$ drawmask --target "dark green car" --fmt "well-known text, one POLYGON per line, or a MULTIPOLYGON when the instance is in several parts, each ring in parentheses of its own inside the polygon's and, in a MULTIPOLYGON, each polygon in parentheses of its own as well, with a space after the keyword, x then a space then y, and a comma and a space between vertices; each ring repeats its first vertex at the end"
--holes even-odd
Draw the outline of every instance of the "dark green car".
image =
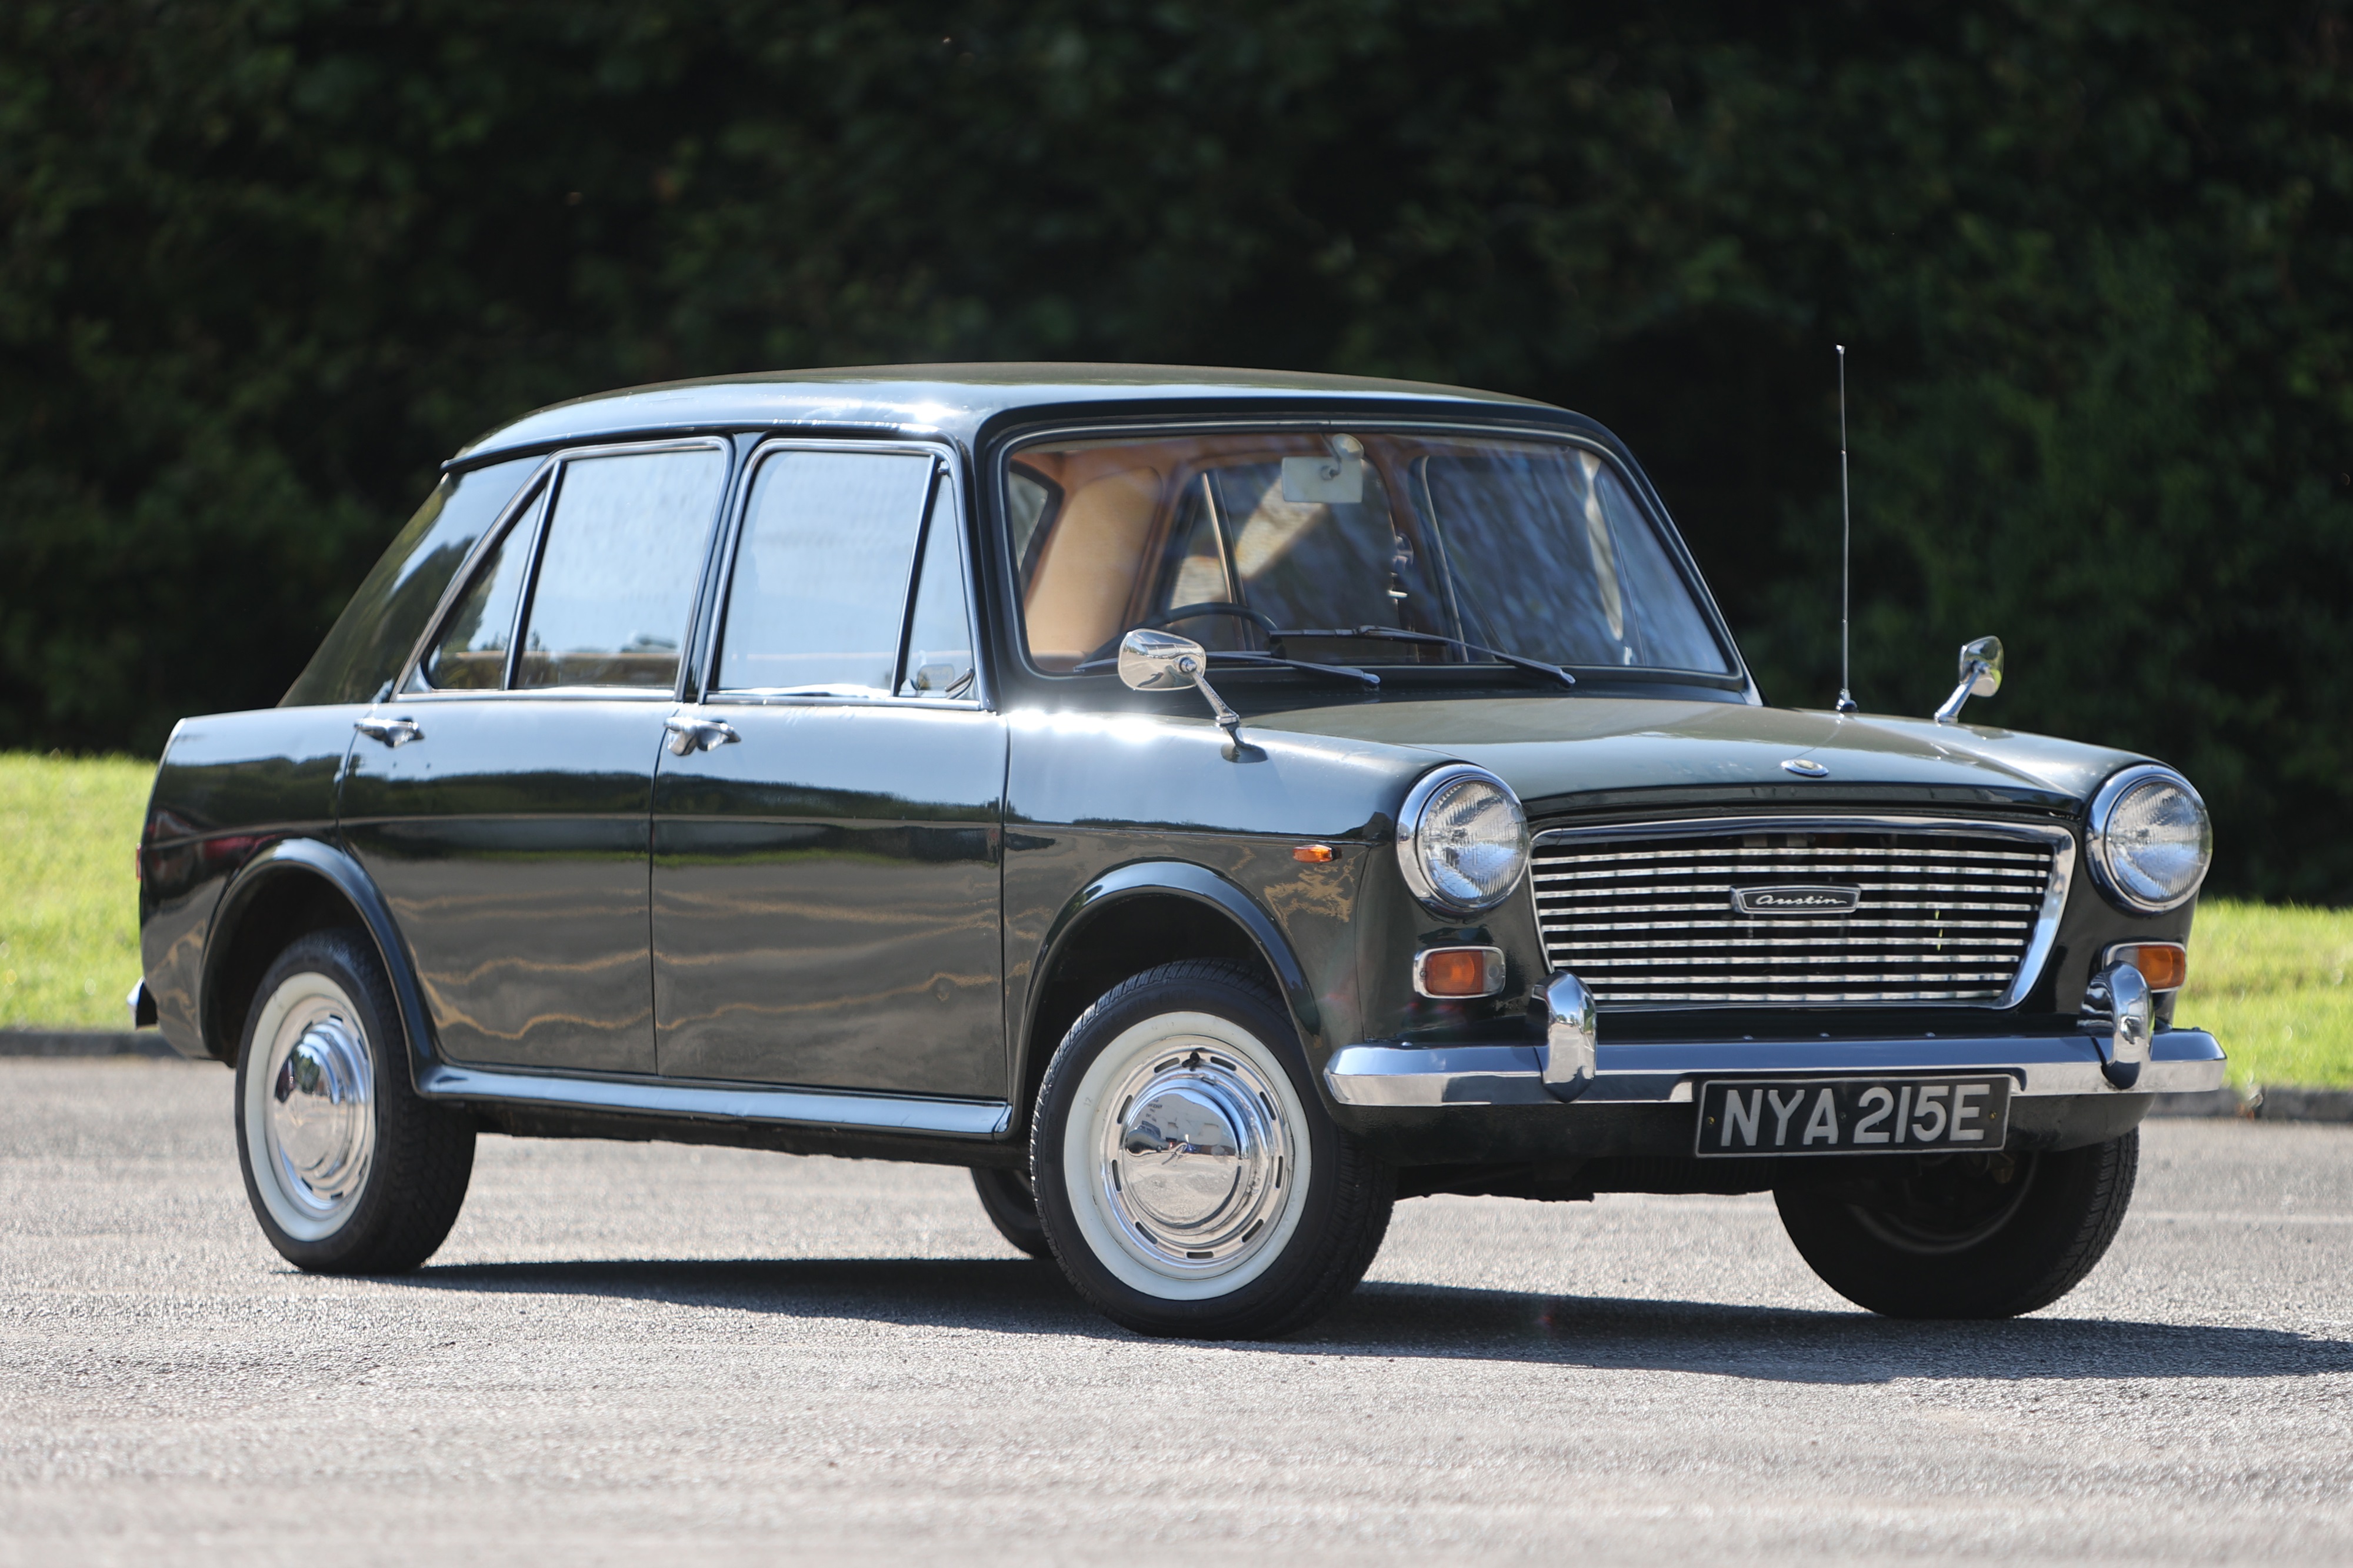
POLYGON ((2211 835, 2190 784, 2149 759, 1957 721, 1962 702, 2000 682, 1999 645, 1971 644, 1952 700, 1932 720, 1766 707, 1656 493, 1616 438, 1584 417, 1524 400, 1409 384, 1153 367, 998 364, 750 376, 628 391, 531 414, 459 453, 279 708, 183 721, 160 767, 142 847, 143 979, 132 1007, 183 1052, 234 1065, 246 1184, 264 1233, 304 1268, 382 1273, 422 1264, 456 1219, 479 1132, 681 1141, 967 1165, 991 1219, 1119 1321, 1151 1333, 1264 1337, 1310 1321, 1363 1276, 1398 1197, 1446 1193, 1577 1201, 1603 1192, 1773 1193, 1794 1243, 1830 1285, 1869 1309, 1913 1317, 2012 1315, 2054 1300, 2094 1266, 2121 1221, 2152 1096, 2222 1083, 2216 1041, 2170 1019, 2211 835))

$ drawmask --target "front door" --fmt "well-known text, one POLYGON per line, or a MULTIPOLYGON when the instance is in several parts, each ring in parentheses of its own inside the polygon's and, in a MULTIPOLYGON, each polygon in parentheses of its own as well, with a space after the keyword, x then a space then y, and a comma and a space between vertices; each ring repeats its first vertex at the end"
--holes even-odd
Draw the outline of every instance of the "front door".
POLYGON ((960 518, 944 467, 928 448, 779 445, 758 454, 732 551, 706 698, 675 715, 678 742, 660 756, 654 794, 652 913, 659 1068, 666 1077, 783 1083, 992 1100, 1006 1097, 999 925, 1004 725, 979 701, 960 518))
POLYGON ((374 708, 354 744, 342 796, 344 836, 386 898, 412 953, 441 1051, 451 1060, 473 1065, 646 1073, 656 1069, 648 936, 647 863, 654 765, 676 698, 680 654, 728 469, 724 447, 705 443, 569 454, 482 555, 398 696, 374 708))

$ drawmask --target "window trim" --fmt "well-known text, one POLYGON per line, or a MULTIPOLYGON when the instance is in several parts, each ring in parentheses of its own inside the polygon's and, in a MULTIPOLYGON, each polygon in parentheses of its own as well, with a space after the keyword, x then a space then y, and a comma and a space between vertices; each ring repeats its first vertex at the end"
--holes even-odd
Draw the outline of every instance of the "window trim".
POLYGON ((428 622, 427 630, 405 663, 394 690, 398 700, 559 698, 678 702, 695 635, 693 617, 710 572, 712 543, 725 520, 736 479, 735 444, 723 435, 579 445, 549 453, 469 554, 428 622), (564 472, 574 460, 695 450, 717 451, 724 463, 719 500, 705 529, 686 628, 682 628, 679 670, 670 688, 567 685, 521 689, 514 686, 522 634, 535 595, 547 532, 560 500, 564 472), (423 684, 422 664, 491 552, 501 546, 543 494, 546 502, 532 529, 528 561, 509 633, 506 662, 500 686, 494 689, 444 689, 423 684))
MULTIPOLYGON (((1552 442, 1593 453, 1615 472, 1648 523, 1655 529, 1731 668, 1730 674, 1650 667, 1567 666, 1599 679, 1715 688, 1762 701, 1757 685, 1711 588, 1683 539, 1646 479, 1604 440, 1583 431, 1548 424, 1423 417, 1370 410, 1255 418, 1229 416, 1043 423, 1008 430, 992 441, 984 470, 998 524, 991 555, 1007 606, 1006 639, 1010 656, 1026 679, 1052 683, 1101 682, 1110 677, 1106 670, 1079 674, 1044 669, 1030 656, 1019 564, 1013 561, 1002 498, 1011 466, 1024 450, 1058 440, 1131 440, 1230 434, 1354 432, 1373 429, 1552 442)), ((1459 668, 1508 668, 1471 663, 1459 668)))
POLYGON ((874 705, 974 710, 993 707, 978 609, 977 570, 954 447, 944 440, 782 436, 763 437, 744 458, 716 540, 707 624, 697 629, 695 682, 681 698, 689 703, 752 706, 874 705), (925 501, 908 561, 889 692, 766 691, 723 688, 717 682, 717 669, 730 605, 733 574, 759 468, 773 457, 794 450, 922 456, 931 459, 925 501), (957 543, 967 626, 975 660, 975 679, 970 694, 959 698, 901 695, 923 563, 934 529, 945 525, 957 543))

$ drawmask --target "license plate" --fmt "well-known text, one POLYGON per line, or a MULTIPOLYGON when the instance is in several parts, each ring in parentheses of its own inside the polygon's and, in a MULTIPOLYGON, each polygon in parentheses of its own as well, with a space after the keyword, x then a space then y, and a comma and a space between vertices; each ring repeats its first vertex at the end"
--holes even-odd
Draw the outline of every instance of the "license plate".
POLYGON ((1695 1152, 1701 1156, 1862 1154, 1915 1152, 1987 1152, 2004 1147, 2011 1079, 2004 1074, 1914 1079, 1715 1080, 1701 1086, 1695 1152))

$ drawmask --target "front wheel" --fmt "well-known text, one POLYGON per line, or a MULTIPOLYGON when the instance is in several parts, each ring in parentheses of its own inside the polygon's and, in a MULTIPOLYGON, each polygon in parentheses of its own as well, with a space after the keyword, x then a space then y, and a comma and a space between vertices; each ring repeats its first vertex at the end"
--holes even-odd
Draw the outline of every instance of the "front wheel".
POLYGON ((1052 1255, 1039 1217, 1034 1194, 1028 1172, 976 1166, 970 1171, 976 1192, 989 1220, 1007 1242, 1035 1259, 1049 1259, 1052 1255))
POLYGON ((1791 1242, 1821 1279, 1847 1299, 1874 1312, 1906 1319, 2000 1319, 2032 1311, 2059 1299, 2082 1280, 2107 1251, 2128 1206, 2137 1170, 2137 1130, 2117 1140, 2058 1152, 1940 1155, 1925 1159, 1908 1175, 1834 1185, 1777 1188, 1776 1204, 1791 1242))
POLYGON ((1385 1235, 1395 1191, 1393 1173, 1332 1122, 1314 1092, 1288 1013, 1249 969, 1225 961, 1188 961, 1162 966, 1129 979, 1099 1000, 1071 1027, 1047 1069, 1032 1123, 1032 1173, 1039 1217, 1055 1257, 1080 1292, 1106 1315, 1138 1332, 1200 1338, 1271 1338, 1305 1325, 1355 1289, 1385 1235))
POLYGON ((290 944, 264 974, 247 1023, 237 1070, 237 1145, 248 1199, 266 1236, 282 1257, 307 1271, 346 1274, 389 1274, 415 1268, 439 1246, 457 1218, 470 1181, 475 1130, 461 1114, 417 1097, 410 1082, 406 1051, 388 980, 370 942, 355 931, 330 930, 308 934, 290 944))

